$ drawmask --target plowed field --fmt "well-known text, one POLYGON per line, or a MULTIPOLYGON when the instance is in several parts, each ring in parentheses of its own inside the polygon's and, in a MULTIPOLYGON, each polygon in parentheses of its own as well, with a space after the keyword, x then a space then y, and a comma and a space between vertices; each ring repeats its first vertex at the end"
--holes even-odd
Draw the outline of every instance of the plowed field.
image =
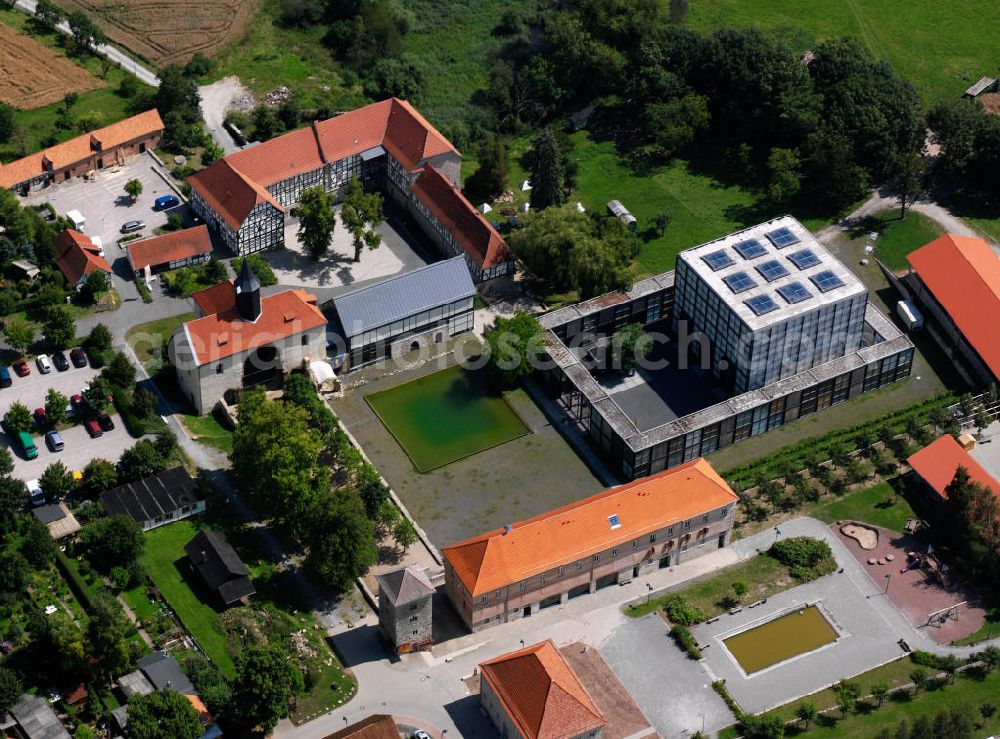
POLYGON ((111 41, 132 51, 156 67, 171 63, 185 63, 196 51, 211 56, 242 37, 246 26, 259 8, 260 0, 56 0, 57 4, 69 11, 82 10, 100 25, 111 41))
POLYGON ((69 92, 81 93, 102 87, 104 83, 81 67, 58 55, 46 46, 8 26, 0 25, 0 100, 22 110, 28 110, 58 102, 69 92))

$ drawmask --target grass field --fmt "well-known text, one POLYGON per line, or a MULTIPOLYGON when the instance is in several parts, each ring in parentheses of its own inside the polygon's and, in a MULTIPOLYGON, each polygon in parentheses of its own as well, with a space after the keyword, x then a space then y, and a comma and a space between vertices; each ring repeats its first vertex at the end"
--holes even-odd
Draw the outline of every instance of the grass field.
POLYGON ((126 333, 126 340, 129 344, 144 367, 151 373, 155 372, 161 359, 165 359, 167 355, 167 345, 175 330, 183 323, 196 317, 193 311, 178 315, 165 318, 133 326, 126 333))
POLYGON ((228 454, 232 452, 232 443, 233 432, 221 425, 212 412, 204 416, 183 415, 181 420, 185 426, 194 436, 198 442, 215 448, 228 454))
POLYGON ((818 40, 849 35, 857 37, 877 55, 889 61, 899 73, 913 83, 928 106, 943 100, 957 99, 968 86, 984 75, 996 76, 997 52, 994 35, 983 30, 996 27, 1000 21, 1000 5, 990 0, 966 0, 960 3, 942 3, 935 0, 772 0, 700 0, 691 4, 687 24, 695 29, 710 30, 723 26, 753 25, 780 33, 798 50, 813 48, 818 40))
POLYGON ((145 533, 145 550, 141 560, 158 590, 177 614, 186 629, 200 644, 208 656, 230 679, 234 673, 233 661, 227 650, 225 637, 215 626, 218 612, 196 593, 184 574, 184 545, 194 537, 198 529, 191 519, 170 523, 145 533))
POLYGON ((865 234, 875 232, 879 234, 874 255, 893 271, 907 270, 906 255, 933 240, 944 233, 944 229, 934 221, 920 213, 908 212, 905 218, 900 220, 898 210, 894 209, 889 211, 885 211, 863 221, 854 231, 865 234))
POLYGON ((898 532, 902 532, 907 520, 917 515, 905 497, 895 494, 889 483, 881 482, 871 487, 848 493, 841 497, 825 498, 818 503, 802 508, 802 515, 809 515, 829 523, 844 520, 856 520, 898 532))
POLYGON ((501 394, 491 393, 485 386, 484 373, 467 371, 456 366, 394 388, 366 396, 367 402, 397 440, 419 471, 426 472, 524 435, 529 431, 501 394))

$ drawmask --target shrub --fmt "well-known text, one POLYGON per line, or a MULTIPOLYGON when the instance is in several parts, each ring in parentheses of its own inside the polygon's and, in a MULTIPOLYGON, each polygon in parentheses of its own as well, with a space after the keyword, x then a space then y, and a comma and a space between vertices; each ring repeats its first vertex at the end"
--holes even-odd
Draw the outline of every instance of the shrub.
POLYGON ((682 650, 686 652, 690 659, 697 661, 701 659, 702 655, 701 651, 698 647, 695 639, 686 626, 680 624, 676 624, 671 628, 670 633, 671 636, 682 650))
POLYGON ((824 541, 807 537, 793 537, 778 541, 768 550, 768 554, 789 568, 790 573, 796 580, 805 581, 814 579, 833 570, 836 566, 829 545, 824 541))
MULTIPOLYGON (((267 261, 260 254, 252 254, 248 256, 250 266, 258 278, 262 286, 269 286, 277 284, 277 278, 267 261)), ((232 260, 232 268, 238 275, 242 267, 242 257, 237 257, 232 260)))
POLYGON ((662 607, 668 619, 672 624, 684 626, 689 626, 706 620, 706 615, 699 609, 689 604, 682 595, 677 594, 669 596, 663 603, 662 607))
POLYGON ((942 666, 942 658, 935 654, 924 651, 917 650, 910 653, 910 659, 913 664, 934 669, 940 669, 942 666))
POLYGON ((146 285, 145 280, 141 277, 137 277, 134 281, 137 291, 144 304, 153 302, 153 298, 150 291, 146 285))

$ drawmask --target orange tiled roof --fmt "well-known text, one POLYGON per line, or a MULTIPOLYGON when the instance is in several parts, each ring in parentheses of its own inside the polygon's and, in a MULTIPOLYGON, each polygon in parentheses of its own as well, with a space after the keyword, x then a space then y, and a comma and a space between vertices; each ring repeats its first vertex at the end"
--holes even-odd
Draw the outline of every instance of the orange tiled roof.
POLYGON ((328 735, 323 739, 398 739, 400 733, 391 715, 372 715, 333 733, 328 735))
POLYGON ((698 459, 652 476, 635 481, 512 525, 508 532, 498 529, 445 548, 442 553, 473 597, 514 583, 559 566, 563 566, 675 523, 691 519, 735 502, 737 497, 706 460, 698 459), (620 526, 611 529, 609 517, 617 514, 620 526))
POLYGON ((910 456, 908 462, 915 472, 943 499, 947 498, 946 488, 952 481, 959 466, 964 467, 968 472, 971 480, 978 483, 991 490, 1000 498, 1000 482, 996 481, 950 434, 945 434, 910 456))
POLYGON ((232 279, 208 288, 193 293, 192 298, 200 309, 203 315, 212 315, 233 308, 235 304, 235 293, 232 279))
POLYGON ((188 178, 192 187, 226 222, 232 228, 238 230, 242 223, 256 205, 266 201, 280 211, 285 211, 264 187, 247 177, 230 164, 227 156, 188 178))
POLYGON ((503 238, 450 180, 430 164, 424 166, 420 175, 412 186, 412 191, 455 237, 464 250, 486 269, 512 259, 511 254, 503 238))
POLYGON ((153 109, 136 115, 66 141, 5 165, 0 165, 0 186, 7 188, 41 175, 45 172, 44 163, 50 163, 52 169, 58 170, 86 159, 99 150, 105 151, 143 137, 162 131, 164 126, 157 111, 153 109))
POLYGON ((140 270, 147 266, 154 266, 209 253, 213 251, 207 226, 200 225, 193 228, 182 230, 143 240, 132 242, 127 245, 128 256, 134 270, 140 270))
POLYGON ((312 127, 307 127, 293 131, 246 149, 230 154, 226 158, 230 165, 250 180, 266 187, 296 175, 320 169, 324 164, 312 127))
POLYGON ((524 737, 528 739, 560 739, 589 733, 605 726, 607 722, 563 656, 550 639, 480 664, 481 678, 488 683, 524 737))
POLYGON ((313 124, 313 128, 322 158, 327 162, 335 162, 383 144, 390 113, 394 103, 393 98, 371 104, 313 124))
POLYGON ((952 234, 945 234, 908 255, 907 260, 971 345, 996 377, 1000 378, 1000 285, 1000 259, 982 239, 952 234))
POLYGON ((235 306, 218 313, 208 315, 185 323, 184 328, 196 362, 201 365, 250 350, 325 325, 326 321, 317 305, 314 297, 301 290, 287 290, 261 298, 261 314, 255 322, 245 321, 235 306))
POLYGON ((74 286, 84 277, 95 271, 99 270, 111 275, 111 267, 86 235, 72 229, 66 229, 58 235, 55 242, 57 251, 55 261, 69 283, 74 286))

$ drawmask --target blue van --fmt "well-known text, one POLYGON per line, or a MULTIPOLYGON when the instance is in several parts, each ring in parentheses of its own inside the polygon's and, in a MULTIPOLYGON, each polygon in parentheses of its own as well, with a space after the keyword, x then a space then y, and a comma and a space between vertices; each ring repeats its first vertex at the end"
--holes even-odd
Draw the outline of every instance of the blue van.
POLYGON ((6 388, 12 386, 12 380, 9 369, 5 366, 0 366, 0 388, 6 388))
POLYGON ((160 197, 155 200, 154 205, 154 210, 164 210, 178 206, 180 204, 180 200, 174 195, 166 195, 160 197))

